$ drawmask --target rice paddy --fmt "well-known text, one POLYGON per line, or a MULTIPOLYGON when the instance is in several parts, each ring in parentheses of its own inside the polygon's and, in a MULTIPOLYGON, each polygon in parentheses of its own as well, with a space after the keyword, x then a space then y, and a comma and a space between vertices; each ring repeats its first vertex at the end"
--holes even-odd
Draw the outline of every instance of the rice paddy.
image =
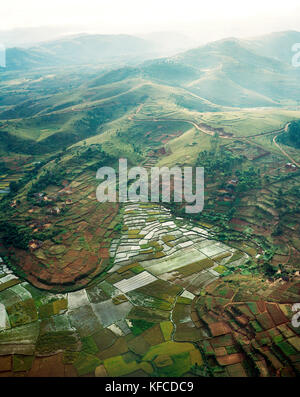
MULTIPOLYGON (((174 218, 166 208, 157 205, 125 203, 122 209, 123 227, 120 238, 113 238, 102 253, 109 256, 112 263, 111 267, 102 278, 77 291, 56 293, 42 292, 12 274, 3 264, 0 280, 0 357, 12 355, 9 364, 2 363, 12 373, 29 374, 41 368, 43 360, 47 361, 50 354, 56 356, 56 370, 79 376, 133 376, 137 375, 180 376, 195 371, 206 371, 203 354, 215 362, 209 365, 216 373, 221 372, 244 375, 247 370, 241 364, 243 357, 231 335, 234 324, 219 319, 216 314, 219 307, 228 305, 228 310, 234 310, 237 323, 241 325, 247 316, 250 321, 248 326, 258 332, 285 325, 286 318, 275 304, 268 307, 268 314, 263 312, 251 301, 246 305, 234 304, 235 300, 243 298, 222 282, 222 274, 228 270, 228 266, 237 270, 248 261, 248 255, 215 240, 211 230, 190 223, 180 218, 174 218), (198 310, 198 300, 202 302, 198 310), (65 355, 60 356, 61 349, 65 355)), ((276 340, 278 348, 285 354, 293 358, 298 347, 295 335, 291 331, 288 343, 284 339, 276 340)))

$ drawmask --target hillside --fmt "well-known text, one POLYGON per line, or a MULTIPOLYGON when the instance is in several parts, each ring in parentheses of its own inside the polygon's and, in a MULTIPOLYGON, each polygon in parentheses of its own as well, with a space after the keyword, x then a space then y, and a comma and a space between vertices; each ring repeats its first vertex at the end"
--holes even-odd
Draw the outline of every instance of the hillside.
MULTIPOLYGON (((49 67, 56 68, 84 65, 89 69, 103 67, 107 73, 101 72, 89 83, 88 87, 96 87, 123 81, 127 79, 140 78, 151 82, 174 87, 180 87, 193 94, 218 106, 241 107, 250 107, 295 105, 299 104, 299 91, 297 87, 300 77, 300 70, 291 66, 292 55, 291 48, 292 44, 300 40, 300 32, 282 32, 251 39, 240 39, 230 38, 217 41, 168 57, 149 60, 159 55, 160 51, 154 39, 150 40, 132 36, 120 35, 80 35, 43 43, 27 49, 13 48, 7 50, 7 70, 32 70, 49 67)), ((162 48, 167 44, 162 42, 162 48)))
POLYGON ((153 54, 153 47, 152 43, 137 37, 126 35, 85 35, 83 34, 64 38, 39 44, 29 48, 7 48, 7 70, 29 69, 48 66, 61 66, 89 64, 95 64, 111 62, 121 62, 128 59, 135 60, 142 60, 151 53, 153 54))
POLYGON ((182 112, 186 109, 203 112, 222 110, 218 106, 180 87, 173 87, 159 83, 154 83, 145 75, 141 69, 128 67, 115 70, 104 73, 100 70, 97 77, 82 74, 81 83, 76 80, 75 75, 73 85, 67 85, 63 80, 64 74, 58 72, 50 79, 43 75, 38 80, 35 73, 29 75, 24 86, 30 95, 30 99, 25 94, 15 95, 15 103, 7 101, 16 90, 16 86, 2 83, 2 88, 5 96, 2 100, 3 105, 0 109, 0 126, 2 137, 0 144, 0 149, 5 153, 9 151, 31 154, 46 153, 55 151, 96 135, 101 134, 109 127, 109 123, 128 117, 142 104, 150 104, 155 103, 163 109, 168 108, 172 111, 182 112), (50 83, 53 87, 52 96, 47 92, 45 87, 50 83))
POLYGON ((292 305, 300 300, 300 229, 299 72, 280 56, 270 37, 255 41, 231 39, 222 40, 172 56, 149 60, 147 41, 126 36, 89 36, 85 35, 47 43, 33 48, 7 51, 13 69, 1 71, 0 85, 0 376, 129 377, 228 377, 299 377, 299 327, 294 326, 292 305), (141 166, 150 183, 148 187, 168 187, 168 183, 153 180, 152 167, 175 167, 178 172, 204 167, 204 183, 183 179, 183 195, 177 184, 181 177, 174 176, 170 184, 171 198, 154 201, 143 195, 141 178, 128 176, 127 187, 144 201, 120 201, 119 159, 128 159, 128 169, 141 166), (116 197, 111 201, 98 201, 102 167, 112 167, 119 177, 105 180, 108 194, 116 185, 116 197), (204 207, 197 213, 186 213, 186 205, 192 192, 197 196, 204 184, 204 207), (173 194, 176 188, 183 200, 178 200, 173 194))
MULTIPOLYGON (((259 54, 259 52, 263 53, 263 41, 257 41, 261 44, 260 51, 257 51, 258 44, 253 41, 251 47, 248 41, 233 39, 225 39, 185 52, 173 57, 146 63, 143 70, 153 78, 172 84, 174 80, 183 87, 218 105, 243 107, 258 106, 269 106, 280 105, 283 101, 292 100, 298 104, 299 96, 297 86, 300 76, 300 72, 291 66, 291 52, 289 59, 282 56, 283 60, 259 54)), ((265 53, 271 55, 271 51, 267 49, 273 46, 266 41, 265 46, 265 53)))
POLYGON ((255 37, 251 39, 244 40, 245 45, 249 48, 254 52, 262 56, 272 57, 285 63, 290 64, 291 62, 291 49, 294 44, 300 42, 300 32, 296 31, 285 31, 281 32, 277 32, 269 34, 259 37, 255 37))
POLYGON ((280 142, 281 142, 287 145, 300 149, 300 121, 294 121, 290 123, 287 130, 287 133, 280 136, 279 138, 280 142))

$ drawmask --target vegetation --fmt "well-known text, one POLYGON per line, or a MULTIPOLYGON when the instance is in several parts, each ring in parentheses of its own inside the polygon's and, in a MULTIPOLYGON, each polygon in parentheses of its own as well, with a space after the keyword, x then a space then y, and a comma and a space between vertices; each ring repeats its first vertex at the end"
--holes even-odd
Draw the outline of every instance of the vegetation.
POLYGON ((32 238, 32 234, 31 229, 30 229, 25 226, 18 225, 5 222, 1 222, 0 225, 0 230, 1 236, 3 241, 6 246, 10 246, 11 245, 17 248, 27 250, 29 242, 32 238))
POLYGON ((283 134, 278 137, 278 141, 279 141, 287 145, 293 146, 294 147, 298 149, 300 149, 300 121, 294 121, 289 124, 287 133, 283 134))
POLYGON ((212 144, 213 148, 209 151, 205 150, 199 153, 196 165, 199 166, 204 167, 207 178, 208 179, 216 178, 214 177, 222 171, 226 176, 230 176, 233 170, 236 166, 242 162, 242 158, 233 155, 222 146, 218 151, 218 144, 219 138, 215 137, 212 144))
MULTIPOLYGON (((104 53, 99 52, 93 65, 89 64, 90 44, 88 37, 63 40, 60 48, 49 47, 46 54, 39 46, 34 55, 30 49, 24 49, 22 64, 29 68, 18 73, 20 50, 8 51, 8 71, 1 70, 0 151, 3 159, 0 163, 0 257, 0 328, 0 373, 14 375, 77 376, 294 376, 299 374, 299 331, 291 326, 291 306, 299 299, 299 178, 300 172, 286 162, 299 163, 299 139, 300 113, 297 109, 299 96, 297 81, 276 45, 268 45, 259 39, 246 43, 242 40, 223 40, 171 57, 147 61, 137 66, 112 68, 119 56, 110 63, 97 63, 104 53), (151 203, 99 203, 95 198, 97 169, 102 166, 116 167, 119 158, 127 158, 130 166, 192 166, 205 167, 205 209, 199 214, 185 214, 185 203, 169 203, 166 207, 151 203), (57 67, 72 52, 75 62, 84 62, 84 67, 57 67), (59 52, 53 67, 45 66, 55 51, 59 52), (73 53, 74 41, 87 51, 73 53), (276 146, 276 142, 284 144, 285 154, 276 146), (283 71, 290 76, 287 83, 283 77, 283 71)), ((126 38, 107 38, 109 43, 124 42, 126 38)), ((283 33, 283 41, 290 40, 290 33, 283 33)), ((96 44, 102 43, 101 37, 94 38, 96 44)))

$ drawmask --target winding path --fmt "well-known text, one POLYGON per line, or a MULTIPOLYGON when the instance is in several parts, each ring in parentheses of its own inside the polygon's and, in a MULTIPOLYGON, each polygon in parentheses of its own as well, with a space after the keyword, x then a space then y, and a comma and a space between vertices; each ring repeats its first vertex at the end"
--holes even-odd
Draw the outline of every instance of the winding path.
MULTIPOLYGON (((281 151, 283 155, 289 159, 294 165, 300 168, 300 164, 284 150, 281 147, 276 141, 278 134, 286 132, 290 122, 288 122, 284 127, 272 131, 264 132, 257 134, 239 137, 234 136, 218 135, 223 139, 247 140, 247 139, 266 135, 277 134, 273 139, 273 142, 277 148, 281 151)), ((206 130, 194 121, 189 120, 185 119, 175 118, 159 118, 139 119, 134 116, 142 109, 139 107, 137 112, 133 115, 128 118, 133 121, 144 122, 150 122, 148 121, 157 122, 173 121, 174 122, 179 121, 188 123, 194 126, 198 130, 208 135, 213 136, 215 132, 206 130)))
POLYGON ((276 146, 282 153, 285 156, 296 166, 299 168, 300 168, 299 162, 298 164, 286 151, 282 149, 280 145, 276 142, 276 140, 278 136, 277 134, 275 137, 274 135, 273 142, 276 146))
MULTIPOLYGON (((205 129, 198 124, 194 121, 185 119, 177 118, 155 118, 139 119, 135 117, 136 113, 134 115, 129 117, 129 120, 140 122, 163 122, 170 121, 177 122, 179 121, 188 123, 192 125, 198 130, 208 135, 212 136, 214 135, 214 131, 209 131, 205 129)), ((233 139, 244 140, 244 139, 256 137, 265 135, 269 135, 277 133, 281 133, 287 130, 287 126, 290 124, 288 122, 284 127, 274 130, 252 135, 238 137, 236 136, 220 135, 220 138, 225 139, 233 139)), ((140 111, 140 107, 138 110, 140 111)))

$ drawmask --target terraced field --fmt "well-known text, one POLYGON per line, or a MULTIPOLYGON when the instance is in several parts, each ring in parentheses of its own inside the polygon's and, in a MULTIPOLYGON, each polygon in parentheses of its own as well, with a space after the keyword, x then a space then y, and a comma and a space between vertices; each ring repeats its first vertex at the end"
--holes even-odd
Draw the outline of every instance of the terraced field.
POLYGON ((273 376, 294 376, 299 373, 299 329, 292 326, 290 321, 292 314, 291 310, 292 304, 298 300, 300 286, 299 281, 295 283, 288 283, 284 285, 277 283, 270 286, 263 285, 262 281, 258 278, 238 275, 234 275, 223 280, 219 280, 209 285, 206 290, 206 295, 198 298, 194 305, 193 317, 197 322, 198 327, 205 326, 210 337, 197 346, 202 347, 214 376, 260 376, 264 377, 273 376))
POLYGON ((300 118, 296 73, 277 59, 257 56, 261 41, 255 45, 255 52, 250 51, 250 44, 231 39, 218 42, 168 58, 163 58, 137 65, 137 59, 128 66, 124 59, 114 70, 118 58, 110 64, 76 66, 43 68, 24 71, 1 71, 0 126, 0 199, 0 376, 94 376, 98 377, 137 376, 263 376, 299 376, 299 330, 292 325, 292 305, 300 300, 300 262, 299 151, 290 136, 292 121, 300 118), (97 188, 96 171, 103 166, 118 168, 119 158, 127 158, 129 166, 142 165, 148 172, 152 166, 205 167, 205 203, 202 213, 187 215, 182 204, 171 201, 167 206, 151 203, 98 203, 95 193, 97 188), (283 70, 292 78, 285 83, 283 70))
MULTIPOLYGON (((209 233, 204 229, 174 218, 167 209, 157 205, 125 203, 122 211, 124 219, 122 235, 119 239, 114 239, 110 247, 110 255, 114 265, 106 274, 86 288, 73 292, 56 294, 40 290, 18 278, 2 264, 0 279, 0 351, 1 375, 8 376, 24 375, 29 376, 77 376, 94 375, 98 376, 153 375, 182 375, 191 371, 197 366, 203 366, 202 354, 193 343, 207 337, 206 329, 196 326, 191 317, 192 303, 203 288, 216 280, 220 274, 215 270, 224 260, 234 256, 234 249, 210 239, 209 233)), ((247 261, 247 255, 242 254, 243 262, 247 261)))
MULTIPOLYGON (((299 337, 296 329, 291 326, 292 304, 296 302, 300 293, 298 274, 288 280, 267 281, 258 269, 262 261, 263 253, 255 237, 244 241, 236 240, 234 244, 221 242, 218 233, 218 228, 204 222, 175 216, 169 209, 158 204, 125 202, 122 206, 110 203, 98 203, 95 198, 96 180, 88 167, 95 167, 96 159, 80 164, 73 153, 80 148, 75 148, 65 154, 61 161, 64 165, 72 155, 76 159, 76 167, 69 167, 64 179, 57 184, 49 184, 39 193, 28 199, 30 184, 20 191, 13 202, 10 220, 18 224, 26 224, 34 234, 58 231, 54 236, 43 241, 33 240, 30 250, 8 248, 18 266, 16 276, 5 261, 0 263, 0 375, 5 376, 274 376, 294 376, 299 374, 299 337)), ((275 228, 280 210, 274 205, 281 182, 277 178, 279 170, 289 176, 284 160, 269 156, 254 145, 233 140, 230 145, 231 150, 243 152, 248 161, 260 163, 261 159, 266 159, 264 171, 271 180, 247 198, 239 201, 236 216, 231 219, 231 228, 246 233, 264 234, 267 222, 275 228)), ((280 245, 273 258, 273 263, 285 263, 298 265, 297 217, 286 212, 284 216, 291 237, 287 244, 280 245)), ((157 148, 154 144, 143 158, 143 164, 148 168, 169 157, 168 146, 157 148)), ((296 183, 295 178, 289 178, 285 183, 292 193, 296 183)), ((295 205, 291 194, 289 203, 294 209, 295 205)))
POLYGON ((15 260, 18 264, 19 270, 26 274, 26 279, 35 286, 44 290, 59 292, 68 291, 80 288, 88 283, 108 266, 110 262, 109 253, 109 247, 111 239, 118 234, 113 230, 118 221, 118 205, 113 203, 100 204, 95 197, 94 179, 91 174, 85 173, 71 182, 65 181, 64 186, 48 186, 44 193, 33 202, 23 201, 22 209, 18 207, 12 218, 14 223, 24 222, 35 233, 44 233, 56 230, 57 236, 54 241, 49 238, 44 241, 34 239, 30 244, 30 250, 8 248, 8 253, 13 252, 15 260), (52 206, 43 206, 43 201, 52 206))
MULTIPOLYGON (((235 249, 229 247, 224 244, 211 239, 207 230, 186 222, 181 218, 173 218, 169 210, 161 206, 153 204, 125 204, 123 209, 124 219, 123 233, 121 239, 113 240, 110 252, 115 259, 113 268, 109 272, 119 271, 124 266, 129 266, 133 263, 139 263, 145 270, 161 279, 171 281, 182 286, 191 285, 191 289, 195 292, 216 279, 220 275, 214 269, 234 255, 235 249), (194 284, 198 287, 192 287, 195 278, 194 284)), ((245 253, 242 257, 245 263, 249 257, 245 253)), ((144 277, 146 283, 148 278, 144 277)))

